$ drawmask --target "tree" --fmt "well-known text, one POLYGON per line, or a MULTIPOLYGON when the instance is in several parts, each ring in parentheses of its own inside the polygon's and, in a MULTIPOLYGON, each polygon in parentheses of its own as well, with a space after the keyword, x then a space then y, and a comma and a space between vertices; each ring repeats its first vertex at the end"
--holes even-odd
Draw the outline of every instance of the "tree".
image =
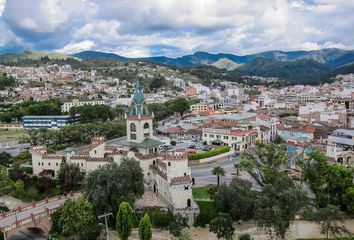
POLYGON ((146 212, 144 216, 140 221, 139 224, 139 240, 151 240, 152 238, 152 231, 151 229, 152 227, 149 216, 146 212))
POLYGON ((210 224, 209 230, 215 234, 216 234, 218 239, 225 238, 223 239, 229 240, 233 239, 233 237, 235 229, 233 226, 233 223, 231 217, 221 217, 223 216, 216 218, 211 221, 210 224))
POLYGON ((281 175, 286 175, 284 171, 285 167, 288 162, 288 159, 286 151, 283 146, 274 144, 262 144, 257 141, 255 149, 250 149, 248 153, 244 153, 240 162, 240 166, 247 171, 258 184, 262 187, 268 184, 271 184, 276 181, 276 178, 281 175))
POLYGON ((2 166, 0 166, 0 195, 2 195, 10 193, 13 189, 14 182, 11 179, 7 174, 7 170, 6 167, 2 166))
POLYGON ((23 181, 21 180, 17 180, 14 185, 14 187, 12 195, 16 198, 23 198, 25 196, 24 187, 25 187, 23 181))
POLYGON ((74 239, 96 239, 97 235, 97 228, 98 222, 93 210, 93 205, 86 198, 80 197, 75 200, 67 199, 63 205, 58 209, 53 219, 53 226, 55 226, 57 233, 62 234, 67 237, 74 237, 74 239))
POLYGON ((224 176, 225 175, 225 171, 222 167, 218 166, 214 167, 212 170, 212 174, 217 176, 217 186, 219 189, 220 181, 220 176, 224 176))
POLYGON ((280 135, 276 135, 273 141, 274 144, 284 144, 285 142, 285 141, 280 135))
POLYGON ((61 186, 61 190, 64 192, 69 192, 74 190, 78 190, 78 189, 81 185, 84 179, 85 174, 86 173, 81 170, 79 166, 74 164, 69 164, 64 162, 60 164, 60 168, 58 172, 58 177, 57 177, 59 185, 61 186))
POLYGON ((347 206, 345 201, 346 195, 348 191, 353 185, 353 169, 347 167, 343 165, 337 164, 329 164, 326 157, 323 153, 317 152, 313 152, 309 157, 309 162, 305 172, 305 180, 315 195, 319 207, 324 207, 329 204, 340 205, 342 210, 346 210, 347 206))
POLYGON ((12 162, 14 162, 16 164, 22 164, 31 163, 31 155, 29 151, 27 150, 20 152, 18 155, 12 158, 12 162))
POLYGON ((350 234, 349 230, 344 226, 344 219, 346 219, 346 215, 336 206, 330 205, 327 206, 319 209, 317 213, 315 215, 316 222, 320 225, 320 229, 321 233, 325 235, 328 240, 329 236, 336 237, 350 234))
POLYGON ((354 185, 353 187, 349 187, 346 192, 344 196, 343 197, 343 201, 349 214, 354 215, 354 185))
POLYGON ((85 194, 88 198, 95 206, 99 212, 113 212, 115 215, 118 211, 118 205, 123 201, 129 202, 130 204, 134 203, 136 198, 140 197, 144 192, 143 173, 138 161, 131 159, 122 159, 120 166, 115 163, 105 165, 100 168, 93 171, 87 177, 85 188, 85 194))
POLYGON ((133 211, 129 203, 125 202, 121 202, 119 206, 118 215, 117 213, 116 222, 116 229, 121 240, 127 240, 131 233, 133 226, 133 211))
POLYGON ((301 189, 297 187, 289 177, 282 175, 276 178, 273 184, 267 184, 262 190, 257 199, 256 203, 255 218, 257 227, 264 229, 271 238, 275 236, 285 240, 285 235, 289 227, 291 222, 299 211, 301 209, 307 205, 307 198, 305 192, 301 189))
POLYGON ((217 207, 220 212, 229 213, 231 217, 235 220, 246 220, 251 219, 254 215, 255 201, 257 196, 256 192, 252 191, 252 185, 250 182, 236 178, 234 178, 228 187, 226 184, 220 186, 219 189, 214 198, 214 201, 217 207))
POLYGON ((169 230, 172 235, 176 237, 178 237, 182 234, 182 230, 187 227, 189 227, 187 222, 186 218, 182 217, 179 213, 175 215, 173 221, 170 222, 169 226, 169 230))
POLYGON ((0 165, 4 166, 9 167, 12 162, 11 160, 12 156, 9 153, 5 152, 1 152, 0 155, 0 165))

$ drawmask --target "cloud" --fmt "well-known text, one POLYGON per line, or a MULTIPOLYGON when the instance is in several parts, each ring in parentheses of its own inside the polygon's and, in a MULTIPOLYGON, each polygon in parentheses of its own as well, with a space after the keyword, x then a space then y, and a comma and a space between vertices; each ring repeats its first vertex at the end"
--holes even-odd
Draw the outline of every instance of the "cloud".
MULTIPOLYGON (((67 52, 71 52, 90 49, 113 52, 129 57, 165 55, 174 57, 199 51, 222 52, 241 54, 246 54, 278 49, 282 50, 317 49, 325 47, 339 47, 348 49, 354 47, 354 30, 352 26, 354 19, 354 2, 345 0, 265 0, 256 2, 249 0, 200 0, 196 1, 186 0, 167 0, 163 1, 149 0, 40 0, 29 0, 23 1, 14 0, 8 1, 0 19, 0 26, 11 34, 5 38, 0 34, 0 43, 3 43, 3 49, 10 45, 11 39, 16 39, 18 46, 30 47, 36 50, 48 50, 59 49, 67 52)), ((0 0, 0 14, 5 2, 0 0)))
POLYGON ((95 46, 95 44, 93 41, 89 40, 85 40, 85 41, 73 43, 72 42, 68 44, 61 49, 55 50, 57 51, 67 53, 69 54, 78 52, 83 51, 89 50, 95 46))
POLYGON ((0 0, 0 17, 1 17, 6 5, 6 0, 0 0))

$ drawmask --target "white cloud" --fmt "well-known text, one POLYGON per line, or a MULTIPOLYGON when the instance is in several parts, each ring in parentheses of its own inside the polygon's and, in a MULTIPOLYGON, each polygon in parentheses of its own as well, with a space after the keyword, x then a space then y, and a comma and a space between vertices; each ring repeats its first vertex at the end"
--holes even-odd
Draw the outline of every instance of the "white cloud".
POLYGON ((6 5, 6 0, 0 0, 0 17, 1 17, 6 5))
MULTIPOLYGON (((354 45, 354 30, 352 24, 354 20, 354 1, 342 0, 314 0, 310 2, 305 0, 264 0, 255 2, 250 0, 166 0, 162 1, 152 0, 41 0, 38 5, 38 0, 26 0, 20 4, 16 1, 8 1, 0 21, 6 22, 9 31, 14 32, 28 44, 32 44, 38 49, 61 49, 72 51, 76 49, 91 49, 115 52, 125 56, 144 56, 164 54, 174 57, 198 51, 221 52, 245 54, 278 49, 281 50, 316 49, 324 47, 338 46, 349 48, 354 45)), ((0 0, 0 9, 4 1, 0 0)))
POLYGON ((66 45, 61 49, 59 49, 56 51, 67 53, 69 54, 78 52, 92 49, 95 45, 96 44, 92 41, 90 40, 84 40, 86 41, 76 42, 72 42, 66 45))

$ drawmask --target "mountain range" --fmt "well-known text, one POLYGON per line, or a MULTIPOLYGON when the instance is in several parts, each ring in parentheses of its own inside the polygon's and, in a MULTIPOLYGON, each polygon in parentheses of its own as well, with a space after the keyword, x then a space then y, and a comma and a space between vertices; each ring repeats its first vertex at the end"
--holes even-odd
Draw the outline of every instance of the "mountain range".
POLYGON ((332 72, 339 73, 343 71, 347 73, 354 69, 354 50, 346 50, 332 48, 309 51, 271 51, 248 55, 241 56, 232 54, 220 53, 216 54, 205 52, 200 52, 175 58, 171 58, 164 56, 141 58, 128 58, 113 53, 109 53, 94 51, 84 51, 69 55, 61 53, 46 53, 29 51, 25 51, 21 53, 12 53, 0 55, 0 62, 14 62, 29 59, 39 59, 46 56, 50 59, 67 59, 69 58, 78 60, 101 59, 114 59, 120 61, 145 61, 177 67, 198 67, 206 65, 231 71, 238 75, 251 75, 263 77, 278 77, 282 79, 290 81, 291 83, 302 82, 318 82, 318 79, 323 79, 328 75, 333 75, 332 72))

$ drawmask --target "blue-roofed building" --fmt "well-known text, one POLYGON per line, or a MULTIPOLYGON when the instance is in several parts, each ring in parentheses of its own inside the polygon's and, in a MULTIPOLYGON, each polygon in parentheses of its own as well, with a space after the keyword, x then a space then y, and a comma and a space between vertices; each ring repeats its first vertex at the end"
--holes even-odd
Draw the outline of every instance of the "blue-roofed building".
POLYGON ((22 118, 23 129, 47 129, 56 130, 61 128, 67 125, 69 125, 75 122, 76 122, 76 118, 73 122, 70 115, 51 115, 53 116, 47 115, 42 116, 38 115, 27 115, 22 118))
POLYGON ((328 136, 327 146, 327 150, 326 152, 327 156, 331 158, 339 163, 347 165, 353 167, 354 165, 354 130, 352 129, 336 129, 333 133, 328 136))

